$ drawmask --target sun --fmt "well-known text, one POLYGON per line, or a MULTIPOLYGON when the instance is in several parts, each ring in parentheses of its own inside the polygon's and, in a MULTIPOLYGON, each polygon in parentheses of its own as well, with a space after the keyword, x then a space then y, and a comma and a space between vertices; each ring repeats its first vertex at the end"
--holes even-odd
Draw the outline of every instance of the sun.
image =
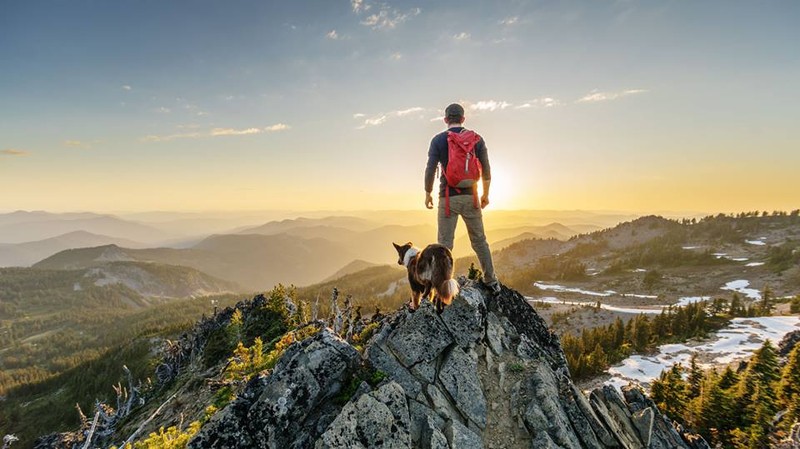
MULTIPOLYGON (((502 163, 492 162, 491 166, 492 178, 490 188, 490 193, 489 197, 490 203, 489 207, 493 209, 508 209, 513 208, 515 197, 515 193, 509 176, 502 163)), ((482 184, 478 189, 482 195, 482 184)))

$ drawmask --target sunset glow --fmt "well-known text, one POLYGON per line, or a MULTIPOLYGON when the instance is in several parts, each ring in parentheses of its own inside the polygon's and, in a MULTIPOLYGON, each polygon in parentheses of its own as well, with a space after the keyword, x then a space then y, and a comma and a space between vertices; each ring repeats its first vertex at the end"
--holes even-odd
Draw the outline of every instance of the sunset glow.
POLYGON ((6 2, 0 17, 0 211, 23 209, 119 211, 170 210, 338 210, 423 208, 422 176, 430 137, 445 128, 441 118, 444 106, 456 100, 466 106, 467 124, 485 138, 494 170, 490 208, 728 211, 797 208, 800 197, 797 169, 800 165, 800 102, 799 4, 795 2, 656 2, 421 2, 315 2, 6 2))

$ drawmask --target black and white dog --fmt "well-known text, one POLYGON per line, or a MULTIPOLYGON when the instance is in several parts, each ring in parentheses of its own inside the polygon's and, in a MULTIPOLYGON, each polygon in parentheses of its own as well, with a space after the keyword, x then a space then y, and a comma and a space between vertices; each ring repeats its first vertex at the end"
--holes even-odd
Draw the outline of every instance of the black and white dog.
POLYGON ((409 283, 412 291, 411 304, 411 309, 416 310, 419 306, 421 299, 430 297, 431 291, 435 291, 434 302, 438 313, 442 312, 445 305, 449 305, 459 290, 458 282, 453 278, 454 265, 451 251, 445 246, 438 244, 431 244, 421 251, 410 242, 403 245, 393 244, 399 255, 398 264, 403 265, 407 268, 409 283))

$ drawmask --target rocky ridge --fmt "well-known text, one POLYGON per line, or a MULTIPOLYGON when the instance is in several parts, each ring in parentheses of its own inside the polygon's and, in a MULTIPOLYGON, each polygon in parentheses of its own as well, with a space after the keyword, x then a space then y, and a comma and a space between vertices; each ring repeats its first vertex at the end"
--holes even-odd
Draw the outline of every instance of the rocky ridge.
POLYGON ((328 328, 290 347, 269 375, 254 377, 240 396, 210 419, 190 442, 189 448, 405 448, 410 447, 427 448, 707 448, 705 441, 674 426, 641 391, 629 386, 621 394, 610 385, 593 391, 587 397, 572 384, 559 340, 518 292, 505 288, 494 298, 478 284, 461 279, 462 293, 441 315, 436 314, 431 304, 426 302, 415 313, 404 308, 384 318, 362 354, 328 328), (372 385, 363 378, 365 372, 379 372, 386 378, 372 385), (346 387, 354 383, 359 384, 353 393, 346 387))

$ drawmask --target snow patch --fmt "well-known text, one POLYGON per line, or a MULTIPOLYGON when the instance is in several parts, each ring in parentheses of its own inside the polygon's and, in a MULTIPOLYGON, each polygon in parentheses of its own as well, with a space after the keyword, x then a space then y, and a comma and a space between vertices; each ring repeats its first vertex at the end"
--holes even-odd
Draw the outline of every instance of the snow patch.
POLYGON ((734 291, 743 295, 751 299, 757 300, 761 300, 761 293, 759 290, 751 288, 746 288, 749 286, 750 282, 746 280, 736 280, 727 283, 720 289, 734 291))
POLYGON ((632 381, 648 388, 650 383, 659 376, 662 371, 670 368, 677 363, 687 366, 693 352, 698 352, 709 356, 710 363, 700 363, 705 368, 722 365, 748 358, 768 339, 776 345, 788 333, 800 328, 800 316, 776 316, 772 317, 734 318, 728 327, 717 332, 710 342, 693 347, 683 344, 673 344, 663 345, 658 348, 658 354, 651 356, 634 355, 608 370, 612 377, 607 383, 619 388, 632 381))
POLYGON ((578 288, 573 288, 565 287, 560 285, 552 284, 546 284, 538 282, 534 282, 534 286, 546 291, 548 290, 558 292, 566 292, 582 294, 591 296, 606 297, 610 296, 617 293, 614 291, 608 290, 604 292, 597 292, 589 291, 578 288))
POLYGON ((758 240, 745 240, 745 242, 752 245, 761 246, 765 246, 766 244, 763 240, 767 239, 764 237, 762 237, 758 240))
POLYGON ((762 266, 766 263, 762 262, 751 262, 744 265, 747 267, 755 267, 762 266))
POLYGON ((682 307, 690 304, 698 302, 702 302, 710 300, 712 298, 709 296, 694 296, 690 297, 681 297, 678 301, 674 306, 678 307, 682 307))

